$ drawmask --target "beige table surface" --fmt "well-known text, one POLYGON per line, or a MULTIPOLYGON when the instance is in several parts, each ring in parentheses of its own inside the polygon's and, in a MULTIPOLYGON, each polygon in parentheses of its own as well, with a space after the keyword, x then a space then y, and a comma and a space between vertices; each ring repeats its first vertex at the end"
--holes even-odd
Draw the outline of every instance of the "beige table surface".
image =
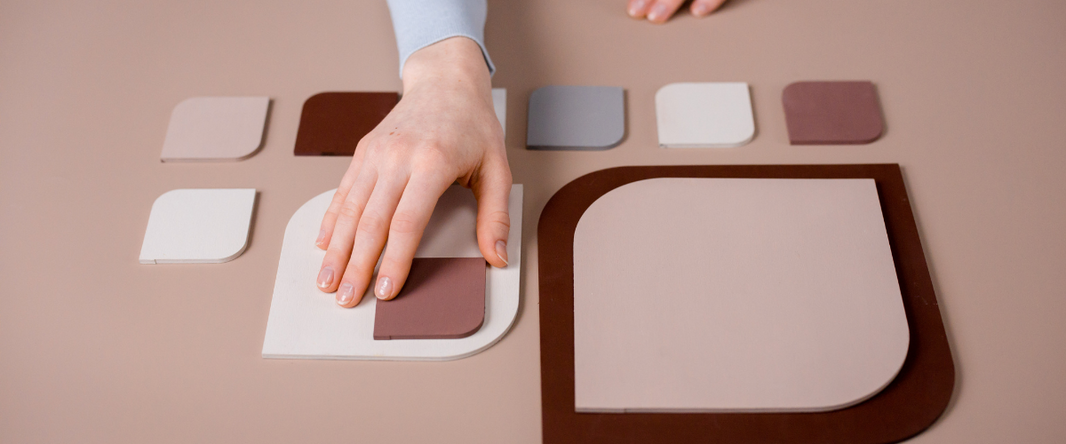
POLYGON ((294 158, 292 151, 303 99, 326 90, 398 90, 397 57, 388 13, 382 1, 239 2, 218 0, 101 2, 5 0, 0 2, 0 442, 385 442, 534 443, 541 441, 536 223, 543 207, 555 190, 582 174, 619 165, 897 162, 902 164, 958 369, 954 397, 943 417, 914 443, 1065 442, 1066 427, 1066 1, 958 1, 738 0, 710 19, 679 18, 663 27, 627 19, 621 0, 496 1, 490 5, 487 44, 499 69, 493 84, 508 89, 508 151, 516 183, 525 183, 523 305, 513 329, 497 345, 474 357, 447 363, 408 363, 263 360, 260 355, 284 226, 301 203, 337 184, 347 158, 294 158), (164 191, 184 187, 255 187, 261 192, 249 249, 239 258, 223 265, 140 266, 137 259, 151 204, 164 191), (181 99, 199 95, 268 95, 274 99, 265 145, 257 155, 239 163, 163 165, 159 159, 170 111, 181 99), (653 96, 658 87, 675 81, 746 81, 752 85, 758 132, 753 142, 739 149, 666 150, 657 148, 653 96), (524 151, 526 101, 533 88, 549 84, 616 85, 627 89, 627 139, 606 153, 524 151), (868 79, 876 82, 888 122, 885 137, 869 146, 789 147, 779 94, 788 83, 811 79, 868 79))

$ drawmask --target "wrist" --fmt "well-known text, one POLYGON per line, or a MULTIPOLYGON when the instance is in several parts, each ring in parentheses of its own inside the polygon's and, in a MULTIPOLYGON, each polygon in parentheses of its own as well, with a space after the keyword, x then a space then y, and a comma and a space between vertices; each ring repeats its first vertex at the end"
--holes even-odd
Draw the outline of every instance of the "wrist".
POLYGON ((420 85, 434 83, 439 84, 443 83, 455 87, 491 90, 491 82, 487 65, 480 47, 477 43, 467 37, 451 37, 415 51, 406 61, 403 72, 403 85, 405 94, 420 85))

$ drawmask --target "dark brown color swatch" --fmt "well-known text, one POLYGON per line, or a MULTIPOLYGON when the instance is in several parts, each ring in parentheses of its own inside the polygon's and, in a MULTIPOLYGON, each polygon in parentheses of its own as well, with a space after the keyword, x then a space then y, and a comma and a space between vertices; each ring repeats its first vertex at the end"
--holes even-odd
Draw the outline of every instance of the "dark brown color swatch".
POLYGON ((399 295, 389 301, 377 301, 374 325, 374 340, 400 339, 452 339, 468 337, 480 329, 484 321, 485 307, 486 263, 483 258, 415 258, 406 282, 399 295))
POLYGON ((847 144, 864 144, 871 143, 882 135, 884 128, 884 121, 875 87, 870 81, 808 81, 794 83, 786 87, 782 95, 790 141, 794 145, 847 144))
POLYGON ((304 104, 295 144, 294 154, 298 156, 351 156, 355 152, 357 144, 363 137, 377 126, 399 101, 399 94, 394 92, 323 92, 308 98, 304 104))
POLYGON ((954 366, 929 273, 899 166, 894 164, 868 165, 652 166, 614 168, 595 172, 574 180, 554 195, 544 208, 538 225, 543 442, 547 444, 640 442, 649 443, 732 442, 829 443, 887 443, 908 439, 929 427, 945 411, 954 387, 954 366), (876 182, 910 330, 910 347, 900 373, 886 388, 868 400, 846 409, 817 413, 575 413, 573 244, 575 230, 584 210, 606 193, 628 183, 659 177, 814 178, 872 178, 876 182))

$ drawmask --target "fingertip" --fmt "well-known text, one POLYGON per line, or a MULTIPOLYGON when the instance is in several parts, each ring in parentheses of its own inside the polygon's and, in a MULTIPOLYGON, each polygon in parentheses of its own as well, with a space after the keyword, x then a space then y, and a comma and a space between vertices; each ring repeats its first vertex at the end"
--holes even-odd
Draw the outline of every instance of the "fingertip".
POLYGON ((378 299, 387 301, 393 299, 396 295, 395 281, 387 276, 379 276, 377 283, 375 286, 375 295, 378 299))
POLYGON ((316 284, 319 289, 324 292, 331 292, 336 275, 332 267, 328 265, 323 265, 316 280, 316 284))
POLYGON ((627 8, 627 12, 630 17, 640 19, 645 17, 650 0, 630 0, 627 8))
POLYGON ((492 264, 498 268, 504 268, 509 266, 508 256, 507 249, 506 241, 502 240, 498 240, 495 244, 495 253, 498 260, 502 262, 502 266, 498 264, 492 264))
POLYGON ((691 14, 698 18, 706 17, 715 11, 725 3, 724 0, 697 0, 692 3, 690 10, 691 14))
POLYGON ((501 233, 479 233, 479 237, 478 242, 480 251, 487 262, 494 267, 499 268, 506 268, 509 264, 509 260, 507 249, 507 242, 506 240, 508 233, 505 231, 501 233))
POLYGON ((405 260, 390 256, 388 251, 386 251, 386 256, 382 261, 380 268, 375 279, 371 281, 372 284, 371 289, 374 296, 379 300, 387 301, 396 298, 401 291, 409 275, 413 260, 409 258, 405 260))
POLYGON ((508 266, 508 259, 506 245, 510 229, 509 198, 511 182, 509 177, 504 177, 493 183, 487 183, 479 187, 476 193, 478 199, 477 237, 479 249, 486 261, 495 267, 502 268, 508 266))
POLYGON ((670 16, 669 5, 663 2, 657 2, 648 9, 647 16, 648 21, 658 24, 665 23, 670 16))
POLYGON ((342 307, 349 308, 355 305, 356 301, 354 287, 350 282, 344 282, 339 287, 335 295, 335 298, 338 305, 342 307))
POLYGON ((690 9, 691 14, 695 17, 700 18, 707 16, 710 12, 709 7, 705 4, 701 2, 694 2, 690 9))

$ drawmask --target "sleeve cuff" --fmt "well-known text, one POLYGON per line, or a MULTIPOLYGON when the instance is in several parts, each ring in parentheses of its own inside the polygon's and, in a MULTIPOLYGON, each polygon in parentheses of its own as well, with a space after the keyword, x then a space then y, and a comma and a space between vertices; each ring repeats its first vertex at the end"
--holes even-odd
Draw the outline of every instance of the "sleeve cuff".
POLYGON ((484 43, 484 27, 487 14, 487 0, 387 0, 390 11, 399 52, 401 79, 405 62, 414 52, 445 39, 459 36, 469 38, 477 43, 481 49, 491 76, 496 71, 484 43))
POLYGON ((402 80, 403 69, 407 59, 415 52, 438 42, 454 37, 465 37, 470 39, 477 43, 483 54, 490 76, 494 74, 495 70, 495 67, 483 42, 470 35, 462 33, 457 33, 443 36, 432 41, 427 42, 410 50, 410 52, 400 54, 400 76, 402 80))

